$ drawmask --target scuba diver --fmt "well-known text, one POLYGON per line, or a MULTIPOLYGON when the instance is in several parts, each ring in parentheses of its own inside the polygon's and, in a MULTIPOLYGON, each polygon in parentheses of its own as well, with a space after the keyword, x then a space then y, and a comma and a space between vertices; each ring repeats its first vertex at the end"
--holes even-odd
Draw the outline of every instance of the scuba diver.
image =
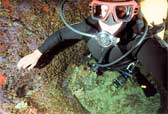
MULTIPOLYGON (((166 19, 167 11, 167 0, 161 0, 163 1, 157 0, 153 1, 147 0, 147 4, 145 1, 129 0, 93 0, 89 3, 91 15, 87 18, 82 21, 82 22, 70 25, 65 21, 63 14, 63 7, 64 3, 63 1, 60 7, 60 14, 61 18, 67 27, 61 29, 57 31, 47 38, 43 44, 31 54, 27 55, 20 60, 17 65, 18 68, 28 69, 29 70, 35 67, 37 63, 41 56, 50 50, 55 46, 60 43, 66 40, 76 39, 79 40, 86 40, 91 56, 97 60, 97 63, 91 66, 93 70, 97 72, 107 70, 122 70, 125 77, 124 78, 128 77, 130 73, 132 73, 137 63, 142 64, 146 70, 150 72, 153 77, 156 81, 157 87, 160 94, 160 107, 157 114, 164 114, 168 113, 168 88, 167 81, 168 83, 167 74, 167 43, 163 39, 163 33, 165 26, 164 19, 166 19), (157 10, 160 17, 153 15, 153 9, 159 4, 163 5, 160 12, 157 10), (153 17, 160 18, 156 22, 153 17), (152 18, 148 15, 152 14, 152 18)), ((119 80, 115 83, 120 82, 119 80)))

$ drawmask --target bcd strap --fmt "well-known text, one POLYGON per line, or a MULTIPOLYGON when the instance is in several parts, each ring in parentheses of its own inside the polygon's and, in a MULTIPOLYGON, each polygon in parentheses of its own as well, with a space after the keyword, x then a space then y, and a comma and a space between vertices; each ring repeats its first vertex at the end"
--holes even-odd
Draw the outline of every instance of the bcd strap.
POLYGON ((142 89, 146 97, 154 96, 157 92, 157 91, 153 84, 150 84, 152 83, 145 78, 147 77, 143 75, 138 67, 135 67, 133 75, 135 76, 138 83, 142 89))
POLYGON ((154 25, 156 24, 152 23, 152 27, 150 26, 149 25, 149 29, 148 33, 146 37, 148 38, 153 36, 165 29, 165 20, 164 22, 158 25, 154 25))

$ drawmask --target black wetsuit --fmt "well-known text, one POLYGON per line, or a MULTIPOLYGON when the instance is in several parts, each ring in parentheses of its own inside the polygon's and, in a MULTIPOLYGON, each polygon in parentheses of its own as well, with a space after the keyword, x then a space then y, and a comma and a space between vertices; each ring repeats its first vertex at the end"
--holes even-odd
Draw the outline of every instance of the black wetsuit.
MULTIPOLYGON (((168 110, 168 105, 167 107, 168 101, 168 84, 167 86, 168 81, 167 76, 168 78, 167 71, 168 71, 167 64, 168 66, 167 57, 168 52, 167 47, 167 43, 162 43, 165 42, 161 40, 155 35, 154 35, 150 38, 146 39, 140 47, 126 58, 133 59, 137 59, 142 64, 143 64, 145 69, 150 72, 156 81, 157 83, 158 89, 161 95, 161 107, 168 110)), ((108 53, 108 57, 104 57, 106 58, 106 62, 111 62, 117 58, 119 57, 128 50, 136 43, 138 39, 134 39, 136 34, 139 34, 144 27, 142 19, 131 19, 133 20, 127 23, 123 23, 122 27, 121 27, 116 35, 116 36, 120 38, 120 42, 119 44, 120 50, 118 50, 117 55, 113 48, 112 47, 108 53)), ((68 28, 64 28, 54 33, 38 48, 43 54, 59 43, 65 40, 78 39, 80 40, 85 39, 80 35, 75 33, 69 29, 68 28)), ((98 31, 100 31, 100 27, 98 23, 99 22, 94 20, 90 17, 89 17, 82 22, 74 25, 72 26, 80 31, 88 33, 94 33, 98 31)), ((95 58, 98 59, 100 58, 102 54, 101 49, 102 51, 102 47, 97 44, 98 43, 93 40, 89 40, 89 38, 85 38, 89 45, 89 47, 90 51, 95 58)))

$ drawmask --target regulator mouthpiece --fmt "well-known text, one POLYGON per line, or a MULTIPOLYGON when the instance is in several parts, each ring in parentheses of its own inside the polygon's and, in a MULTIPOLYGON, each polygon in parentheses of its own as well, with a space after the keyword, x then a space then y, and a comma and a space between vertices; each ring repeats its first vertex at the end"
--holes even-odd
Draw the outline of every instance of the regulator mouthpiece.
POLYGON ((120 40, 120 39, 105 31, 102 31, 97 34, 95 39, 96 39, 99 45, 105 48, 112 46, 116 46, 117 44, 120 40))

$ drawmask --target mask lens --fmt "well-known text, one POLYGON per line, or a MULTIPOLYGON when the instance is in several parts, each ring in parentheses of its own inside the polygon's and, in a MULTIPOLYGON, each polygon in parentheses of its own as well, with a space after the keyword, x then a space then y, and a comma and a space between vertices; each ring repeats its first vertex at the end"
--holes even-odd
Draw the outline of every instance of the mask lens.
POLYGON ((93 12, 92 10, 94 18, 100 19, 104 19, 104 18, 106 15, 108 11, 108 6, 104 5, 94 5, 93 8, 93 12))
POLYGON ((98 5, 94 6, 94 10, 93 8, 94 12, 94 17, 99 18, 101 18, 101 5, 98 5))
POLYGON ((116 6, 115 9, 116 15, 118 18, 119 19, 124 20, 128 20, 129 19, 131 15, 132 9, 130 6, 116 6))

